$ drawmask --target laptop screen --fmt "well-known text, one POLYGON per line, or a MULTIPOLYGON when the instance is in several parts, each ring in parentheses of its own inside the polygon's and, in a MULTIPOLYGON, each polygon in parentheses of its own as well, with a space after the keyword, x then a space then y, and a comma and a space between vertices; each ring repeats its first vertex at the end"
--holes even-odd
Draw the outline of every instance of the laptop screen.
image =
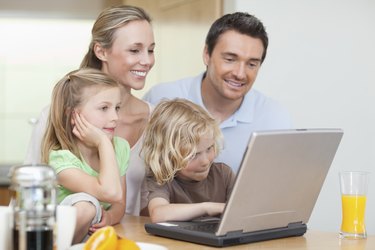
POLYGON ((288 130, 255 132, 250 139, 248 146, 243 158, 239 172, 229 200, 224 211, 217 235, 223 235, 229 232, 239 230, 248 232, 273 228, 285 227, 290 223, 304 223, 308 221, 326 176, 334 157, 343 134, 341 129, 303 129, 301 130, 288 130))

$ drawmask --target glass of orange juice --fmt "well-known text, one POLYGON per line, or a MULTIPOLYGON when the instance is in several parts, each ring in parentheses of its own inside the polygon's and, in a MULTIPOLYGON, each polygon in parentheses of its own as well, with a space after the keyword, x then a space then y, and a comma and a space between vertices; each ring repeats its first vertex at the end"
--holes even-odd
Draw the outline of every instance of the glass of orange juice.
POLYGON ((340 238, 346 238, 359 239, 367 237, 365 223, 365 219, 366 199, 367 189, 369 178, 369 173, 360 171, 347 171, 345 172, 341 172, 339 173, 342 204, 342 221, 340 233, 340 238))

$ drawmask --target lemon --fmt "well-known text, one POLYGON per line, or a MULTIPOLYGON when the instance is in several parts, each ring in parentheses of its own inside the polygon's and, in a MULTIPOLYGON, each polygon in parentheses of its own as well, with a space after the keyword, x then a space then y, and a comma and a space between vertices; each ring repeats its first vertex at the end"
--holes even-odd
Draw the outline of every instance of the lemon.
POLYGON ((140 250, 140 247, 133 241, 128 239, 122 238, 117 240, 117 246, 116 250, 140 250))
POLYGON ((115 230, 112 226, 107 226, 98 230, 94 233, 93 233, 85 244, 84 246, 84 250, 109 250, 116 249, 118 239, 115 230))

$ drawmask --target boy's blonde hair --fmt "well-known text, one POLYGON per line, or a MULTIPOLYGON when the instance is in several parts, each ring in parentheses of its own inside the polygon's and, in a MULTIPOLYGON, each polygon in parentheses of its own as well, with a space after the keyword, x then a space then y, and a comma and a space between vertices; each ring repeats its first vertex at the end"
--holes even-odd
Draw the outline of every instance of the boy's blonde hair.
POLYGON ((70 151, 79 158, 81 158, 78 148, 75 141, 75 137, 72 131, 73 129, 72 122, 72 113, 83 101, 83 90, 89 87, 108 88, 119 87, 118 83, 100 70, 95 69, 85 68, 86 69, 75 70, 65 75, 54 87, 52 95, 48 121, 46 131, 43 138, 42 145, 42 163, 48 164, 49 158, 49 153, 53 150, 60 150, 62 149, 70 151))
POLYGON ((145 130, 145 137, 142 152, 146 164, 150 169, 155 177, 157 183, 161 185, 172 180, 177 172, 186 167, 196 153, 201 137, 211 132, 215 141, 214 145, 214 149, 216 156, 219 152, 222 144, 222 135, 217 121, 208 114, 208 112, 201 107, 187 100, 177 99, 161 101, 155 108, 148 124, 145 130))

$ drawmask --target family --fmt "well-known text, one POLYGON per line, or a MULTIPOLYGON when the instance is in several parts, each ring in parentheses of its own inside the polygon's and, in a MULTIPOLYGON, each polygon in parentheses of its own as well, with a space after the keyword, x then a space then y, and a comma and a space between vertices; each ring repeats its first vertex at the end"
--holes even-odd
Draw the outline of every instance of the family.
POLYGON ((262 22, 254 16, 244 12, 238 12, 224 15, 214 22, 208 32, 203 50, 203 61, 207 69, 198 75, 173 82, 156 84, 141 100, 132 94, 132 90, 141 90, 144 86, 147 75, 155 63, 154 53, 155 43, 150 17, 142 8, 125 5, 104 9, 93 25, 91 43, 79 69, 67 73, 54 87, 50 105, 43 109, 32 135, 25 163, 38 162, 49 164, 56 170, 58 181, 58 203, 77 207, 77 224, 73 244, 84 241, 101 226, 118 224, 125 213, 135 215, 149 215, 154 222, 173 220, 186 220, 205 215, 220 215, 229 196, 251 133, 257 130, 282 129, 292 127, 290 115, 280 104, 252 88, 267 52, 268 37, 262 22))

